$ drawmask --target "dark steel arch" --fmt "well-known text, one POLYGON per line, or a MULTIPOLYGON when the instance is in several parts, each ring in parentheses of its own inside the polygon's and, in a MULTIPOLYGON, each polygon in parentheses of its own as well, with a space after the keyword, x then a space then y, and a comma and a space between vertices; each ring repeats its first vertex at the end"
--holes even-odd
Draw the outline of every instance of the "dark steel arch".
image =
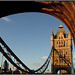
POLYGON ((0 5, 0 18, 6 16, 13 14, 25 12, 40 12, 48 14, 53 16, 59 19, 67 26, 71 33, 73 37, 74 43, 75 45, 75 1, 15 1, 17 2, 13 1, 11 1, 7 2, 9 1, 3 2, 1 0, 0 5), (6 7, 1 7, 4 5, 6 7))

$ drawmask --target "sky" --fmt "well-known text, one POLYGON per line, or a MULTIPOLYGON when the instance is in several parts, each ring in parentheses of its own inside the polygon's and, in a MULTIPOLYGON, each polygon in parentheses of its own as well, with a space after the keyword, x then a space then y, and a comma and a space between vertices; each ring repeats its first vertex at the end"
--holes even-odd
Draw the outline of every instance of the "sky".
MULTIPOLYGON (((50 37, 52 30, 53 27, 53 31, 55 35, 61 23, 61 26, 62 24, 65 30, 67 34, 68 33, 68 29, 65 25, 64 23, 63 23, 58 19, 50 15, 42 13, 33 12, 29 12, 27 13, 20 13, 7 16, 6 16, 2 18, 0 18, 0 37, 2 37, 2 38, 10 48, 24 63, 26 65, 31 69, 37 69, 44 63, 47 58, 49 54, 51 49, 50 46, 51 46, 50 39, 51 39, 50 37)), ((75 58, 74 43, 73 44, 73 49, 74 61, 75 63, 75 58)), ((0 60, 1 60, 1 56, 0 56, 0 60)), ((4 57, 3 59, 5 59, 4 57)), ((1 55, 1 52, 0 54, 1 55)), ((1 61, 0 62, 1 64, 1 61)))

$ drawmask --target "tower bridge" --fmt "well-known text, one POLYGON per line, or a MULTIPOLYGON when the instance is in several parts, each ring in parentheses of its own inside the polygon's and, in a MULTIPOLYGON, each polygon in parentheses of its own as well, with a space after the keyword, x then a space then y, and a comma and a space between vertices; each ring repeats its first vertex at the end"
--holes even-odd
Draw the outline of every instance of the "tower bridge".
POLYGON ((12 51, 0 36, 0 50, 2 57, 1 65, 4 65, 2 64, 3 60, 3 56, 12 64, 12 68, 17 67, 15 68, 19 69, 22 74, 23 72, 29 74, 43 74, 45 72, 49 65, 50 62, 51 64, 51 73, 53 74, 57 74, 59 71, 60 75, 62 73, 73 74, 74 72, 73 61, 72 56, 73 58, 72 51, 72 40, 70 30, 67 35, 67 33, 66 33, 62 25, 60 25, 58 30, 55 36, 53 31, 52 29, 51 38, 51 50, 47 59, 43 65, 39 68, 36 70, 32 70, 21 61, 13 51, 13 49, 12 51))
MULTIPOLYGON (((10 1, 9 3, 8 0, 5 4, 4 3, 5 2, 0 2, 1 3, 0 6, 0 10, 1 10, 0 14, 0 18, 5 16, 17 13, 26 12, 40 12, 48 14, 53 16, 59 19, 67 26, 70 31, 67 36, 66 32, 63 29, 63 31, 60 29, 64 27, 60 26, 58 31, 56 35, 55 36, 52 30, 52 33, 51 38, 52 36, 51 43, 51 51, 49 55, 49 56, 46 61, 39 69, 35 70, 35 71, 28 68, 17 56, 13 51, 13 49, 12 51, 0 36, 0 51, 2 56, 2 60, 3 60, 3 56, 5 56, 7 60, 11 63, 13 68, 14 68, 14 66, 20 70, 21 72, 30 73, 44 73, 48 66, 51 60, 51 72, 53 73, 57 73, 59 69, 59 73, 63 73, 62 72, 66 73, 66 72, 67 71, 67 73, 72 73, 73 73, 74 69, 73 64, 72 54, 72 50, 71 35, 72 35, 74 42, 75 45, 75 1, 30 1, 22 2, 24 1, 20 2, 12 2, 10 1), (5 7, 1 7, 3 6, 3 3, 5 5, 5 7), (54 58, 56 57, 59 59, 54 58), (8 3, 8 7, 7 4, 7 2, 8 3), (61 32, 61 33, 59 32, 60 30, 61 32), (17 7, 16 5, 17 3, 17 7), (66 70, 66 71, 63 71, 65 70, 66 70), (69 52, 66 52, 67 51, 69 52)), ((2 64, 1 65, 2 67, 2 64)))

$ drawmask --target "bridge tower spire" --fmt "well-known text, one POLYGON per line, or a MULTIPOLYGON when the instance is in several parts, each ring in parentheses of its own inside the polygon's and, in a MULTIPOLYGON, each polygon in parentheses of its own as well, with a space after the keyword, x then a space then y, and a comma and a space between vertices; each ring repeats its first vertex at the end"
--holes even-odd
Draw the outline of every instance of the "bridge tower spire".
MULTIPOLYGON (((60 25, 58 30, 56 34, 54 35, 53 31, 52 29, 51 38, 51 48, 53 45, 54 49, 56 49, 63 57, 63 58, 68 60, 68 62, 72 63, 70 62, 72 62, 71 59, 71 54, 70 45, 72 45, 72 44, 71 41, 72 43, 71 37, 71 35, 70 30, 68 34, 67 34, 62 25, 60 25)), ((56 74, 58 71, 61 75, 61 73, 71 73, 71 64, 69 66, 64 62, 62 58, 60 58, 56 51, 54 50, 52 51, 51 60, 51 70, 52 74, 56 74)))
POLYGON ((54 42, 54 34, 53 29, 52 27, 51 38, 51 50, 54 43, 53 40, 54 42))

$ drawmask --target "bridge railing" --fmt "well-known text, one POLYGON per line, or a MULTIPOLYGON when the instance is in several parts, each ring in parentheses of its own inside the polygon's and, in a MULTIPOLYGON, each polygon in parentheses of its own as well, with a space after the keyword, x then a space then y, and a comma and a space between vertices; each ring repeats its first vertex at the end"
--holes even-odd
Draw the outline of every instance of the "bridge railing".
POLYGON ((41 74, 45 72, 45 71, 48 67, 51 57, 51 52, 52 54, 53 46, 48 57, 44 64, 38 69, 36 70, 34 70, 34 72, 41 73, 41 74))
MULTIPOLYGON (((6 48, 10 55, 12 55, 16 59, 16 61, 18 61, 19 64, 21 64, 27 71, 26 71, 28 73, 29 72, 30 74, 31 70, 13 53, 13 51, 7 46, 7 44, 5 43, 2 38, 0 37, 0 42, 6 48)), ((7 58, 7 53, 3 52, 4 50, 2 49, 2 47, 0 46, 0 49, 1 49, 0 51, 2 51, 3 52, 3 56, 5 54, 5 57, 7 58), (3 51, 2 50, 3 50, 3 51)), ((18 68, 15 64, 13 64, 14 63, 13 60, 12 63, 13 65, 18 68)), ((25 70, 22 70, 23 71, 25 72, 25 70)), ((12 59, 9 59, 12 60, 12 59)), ((21 70, 21 69, 20 70, 21 70)))
POLYGON ((24 72, 28 73, 30 72, 26 71, 20 67, 15 63, 13 61, 2 48, 0 45, 0 52, 4 54, 2 55, 5 56, 8 61, 20 70, 24 72))

